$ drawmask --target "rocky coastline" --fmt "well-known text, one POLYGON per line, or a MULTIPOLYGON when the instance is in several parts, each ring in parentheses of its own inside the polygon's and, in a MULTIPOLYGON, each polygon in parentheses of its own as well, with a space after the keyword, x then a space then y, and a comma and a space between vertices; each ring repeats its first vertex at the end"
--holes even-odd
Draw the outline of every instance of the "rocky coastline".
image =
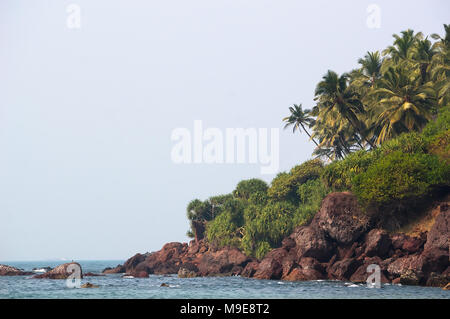
MULTIPOLYGON (((428 228, 422 228, 413 235, 402 232, 391 232, 374 226, 367 214, 363 213, 355 196, 347 192, 329 194, 323 201, 320 209, 309 225, 297 227, 291 234, 282 241, 282 246, 271 251, 261 260, 247 256, 237 248, 227 247, 218 248, 208 243, 204 237, 204 228, 199 227, 195 239, 187 243, 172 242, 164 245, 161 250, 151 253, 137 254, 130 258, 122 265, 105 269, 102 274, 81 273, 81 277, 102 276, 109 274, 123 274, 123 277, 145 278, 152 274, 162 275, 177 274, 181 278, 187 278, 207 276, 240 276, 250 278, 295 281, 322 280, 336 280, 356 282, 366 282, 369 275, 367 266, 375 264, 379 266, 381 271, 381 283, 441 287, 449 290, 450 274, 449 244, 450 232, 450 196, 434 203, 429 213, 428 228)), ((41 274, 37 274, 5 265, 0 265, 0 276, 25 276, 32 275, 36 279, 66 279, 70 274, 67 267, 72 264, 77 264, 81 268, 80 264, 73 262, 60 265, 41 274)))
POLYGON ((300 281, 325 279, 358 282, 366 282, 368 276, 367 267, 373 263, 381 268, 381 279, 383 283, 400 283, 406 285, 416 285, 446 287, 450 281, 449 245, 450 229, 450 204, 448 197, 433 204, 432 215, 433 219, 428 230, 421 231, 413 236, 402 233, 393 233, 374 226, 367 214, 362 212, 354 195, 347 192, 329 194, 323 201, 321 208, 309 225, 297 227, 292 234, 284 239, 280 248, 273 249, 261 261, 247 256, 238 249, 230 247, 218 248, 208 244, 201 233, 196 233, 196 238, 189 243, 172 242, 164 245, 160 251, 143 254, 138 253, 121 265, 103 270, 104 274, 119 273, 139 278, 147 277, 151 274, 176 274, 180 277, 215 276, 230 276, 237 275, 249 278, 300 281))

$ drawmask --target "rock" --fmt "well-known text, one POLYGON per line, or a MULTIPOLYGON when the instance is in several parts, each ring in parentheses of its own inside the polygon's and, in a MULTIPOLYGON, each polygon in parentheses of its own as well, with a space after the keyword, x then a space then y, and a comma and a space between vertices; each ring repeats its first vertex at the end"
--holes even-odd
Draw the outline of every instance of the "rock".
POLYGON ((181 278, 192 278, 197 277, 198 268, 195 265, 191 264, 185 264, 179 269, 178 273, 178 277, 181 278))
POLYGON ((148 278, 149 276, 149 275, 146 271, 142 270, 140 271, 134 271, 131 273, 129 275, 135 278, 148 278))
POLYGON ((260 264, 256 261, 252 261, 252 262, 247 263, 241 274, 242 277, 246 277, 248 278, 253 277, 253 276, 256 272, 259 265, 260 264))
POLYGON ((449 247, 450 229, 450 210, 448 205, 441 205, 439 214, 436 218, 434 223, 427 235, 427 239, 423 250, 429 250, 435 248, 437 248, 448 251, 450 246, 449 247))
POLYGON ((50 271, 46 273, 33 276, 32 278, 41 279, 67 279, 73 272, 69 272, 68 268, 70 265, 74 265, 80 268, 80 277, 83 278, 82 269, 80 264, 75 262, 70 262, 72 263, 68 263, 62 264, 56 267, 50 271))
POLYGON ((414 237, 406 236, 406 237, 401 248, 404 252, 405 251, 410 254, 413 254, 421 251, 425 243, 425 238, 419 237, 414 237))
POLYGON ((92 284, 88 282, 86 283, 82 285, 81 284, 81 288, 99 288, 99 285, 92 284))
POLYGON ((299 267, 296 267, 286 276, 283 277, 283 280, 292 281, 307 281, 324 279, 324 275, 318 271, 314 269, 303 269, 299 267))
POLYGON ((361 264, 361 262, 354 258, 348 258, 343 260, 336 262, 327 269, 328 274, 328 278, 334 280, 348 280, 355 272, 361 264))
POLYGON ((83 277, 91 277, 106 276, 103 274, 98 274, 90 272, 83 274, 83 277))
POLYGON ((31 275, 34 273, 32 272, 27 272, 17 268, 11 266, 5 265, 0 264, 0 276, 22 276, 31 275))
POLYGON ((419 285, 422 278, 423 278, 423 274, 420 272, 409 269, 408 269, 402 273, 400 277, 400 283, 403 285, 419 285))
POLYGON ((236 248, 229 248, 227 247, 217 251, 211 251, 204 254, 197 263, 197 268, 198 266, 200 276, 209 276, 223 274, 232 275, 232 270, 235 266, 239 266, 244 267, 251 259, 236 248))
POLYGON ((326 240, 325 234, 322 230, 317 227, 309 226, 302 226, 295 229, 294 233, 290 236, 296 243, 296 248, 298 260, 302 257, 311 257, 316 259, 320 261, 327 261, 331 256, 333 252, 333 247, 327 239, 326 240))
POLYGON ((386 231, 379 229, 373 229, 366 235, 365 242, 365 255, 370 257, 374 256, 378 256, 383 257, 387 254, 391 245, 391 240, 386 231))
POLYGON ((400 284, 400 277, 393 279, 392 284, 396 284, 396 285, 400 284))
POLYGON ((283 248, 279 248, 273 250, 269 252, 259 265, 256 272, 255 271, 254 277, 258 279, 281 279, 283 269, 282 264, 283 259, 287 256, 288 252, 283 248))
POLYGON ((317 224, 326 234, 328 236, 340 244, 351 244, 357 240, 367 229, 369 222, 369 218, 364 214, 360 208, 356 197, 352 194, 348 192, 344 192, 340 193, 332 193, 326 196, 322 203, 320 210, 315 216, 311 224, 317 224))
MULTIPOLYGON (((359 267, 358 268, 350 277, 350 281, 360 283, 366 283, 369 275, 371 275, 371 274, 367 272, 367 267, 371 264, 369 263, 365 263, 359 267)), ((384 271, 382 270, 381 269, 380 276, 381 283, 389 283, 390 281, 386 276, 384 271)))
POLYGON ((433 272, 428 276, 428 278, 426 284, 427 286, 438 287, 443 287, 448 283, 450 282, 450 274, 440 274, 433 272))
POLYGON ((418 272, 422 272, 423 268, 423 260, 421 256, 416 254, 417 255, 410 255, 399 258, 390 263, 387 267, 387 270, 389 274, 393 277, 397 277, 401 276, 404 272, 408 270, 412 270, 418 272))
POLYGON ((124 273, 125 273, 125 267, 121 265, 119 265, 113 268, 109 267, 108 267, 103 270, 102 273, 107 274, 124 273))
POLYGON ((170 287, 169 284, 165 283, 163 283, 159 286, 162 287, 170 287))
POLYGON ((288 251, 295 247, 296 245, 296 241, 289 237, 287 237, 282 240, 282 247, 288 251))
POLYGON ((447 285, 443 287, 443 290, 450 290, 450 283, 447 284, 447 285))

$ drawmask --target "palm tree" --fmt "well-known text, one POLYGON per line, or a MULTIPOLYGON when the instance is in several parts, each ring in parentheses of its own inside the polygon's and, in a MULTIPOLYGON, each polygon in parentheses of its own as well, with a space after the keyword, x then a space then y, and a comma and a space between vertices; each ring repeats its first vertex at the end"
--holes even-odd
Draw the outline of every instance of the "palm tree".
POLYGON ((361 66, 361 75, 369 87, 373 87, 376 80, 380 78, 381 74, 381 68, 383 61, 379 52, 375 51, 376 52, 368 52, 364 57, 359 59, 358 62, 361 66))
POLYGON ((450 25, 444 24, 445 34, 443 38, 436 34, 431 35, 433 39, 440 40, 433 44, 434 49, 436 50, 436 54, 432 57, 430 76, 434 82, 436 87, 438 101, 438 105, 441 106, 446 105, 450 103, 450 34, 450 25))
POLYGON ((394 34, 393 36, 395 40, 393 44, 383 51, 383 55, 389 55, 392 60, 397 63, 401 60, 408 60, 412 58, 414 54, 414 48, 417 40, 421 40, 423 36, 420 32, 414 35, 414 30, 409 29, 401 32, 401 36, 394 34))
POLYGON ((373 148, 373 144, 362 135, 362 124, 357 115, 364 113, 364 108, 359 95, 353 88, 348 86, 348 74, 339 75, 333 71, 329 70, 327 73, 318 84, 315 91, 316 100, 318 100, 319 109, 322 109, 324 115, 333 110, 334 110, 348 121, 348 122, 363 139, 373 148))
POLYGON ((413 60, 417 61, 421 74, 422 84, 428 80, 429 76, 428 77, 429 71, 429 66, 431 65, 433 57, 437 52, 436 47, 432 45, 428 38, 417 41, 417 46, 415 55, 413 60))
POLYGON ((293 126, 293 134, 297 129, 300 133, 300 126, 303 130, 314 143, 317 147, 318 146, 317 142, 311 137, 310 133, 306 130, 305 125, 309 127, 314 123, 314 119, 308 115, 312 112, 308 109, 302 110, 302 104, 296 105, 294 103, 293 107, 289 107, 291 114, 283 119, 283 121, 287 122, 284 127, 285 130, 288 126, 293 126))
POLYGON ((431 117, 435 95, 434 89, 432 88, 431 83, 421 84, 421 76, 419 71, 413 72, 406 68, 398 67, 389 69, 378 82, 377 86, 371 94, 376 95, 377 104, 372 107, 380 109, 380 111, 376 119, 376 124, 379 128, 379 133, 376 143, 380 144, 386 140, 401 133, 416 130, 420 130, 431 117))

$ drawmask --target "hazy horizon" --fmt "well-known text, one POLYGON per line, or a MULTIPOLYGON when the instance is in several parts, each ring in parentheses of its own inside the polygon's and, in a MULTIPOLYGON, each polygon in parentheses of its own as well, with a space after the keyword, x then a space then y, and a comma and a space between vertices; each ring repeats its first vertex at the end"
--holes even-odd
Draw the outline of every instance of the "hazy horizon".
POLYGON ((293 1, 170 1, 166 2, 128 1, 46 1, 5 0, 0 3, 0 87, 0 151, 0 261, 111 260, 124 260, 137 253, 159 250, 166 242, 190 240, 185 234, 189 227, 185 209, 190 200, 231 192, 240 180, 256 177, 269 182, 276 174, 262 175, 258 164, 176 164, 171 159, 172 133, 175 128, 194 129, 194 120, 201 120, 206 128, 280 128, 279 171, 284 171, 310 158, 314 147, 306 135, 283 129, 282 118, 289 114, 288 107, 301 102, 305 108, 312 108, 315 85, 329 69, 341 73, 357 67, 357 60, 368 51, 381 50, 392 43, 392 34, 411 28, 424 34, 443 33, 443 24, 448 23, 449 1, 293 1), (381 10, 380 28, 369 28, 367 7, 376 4, 381 10), (76 4, 80 9, 80 28, 68 28, 69 4, 76 4))

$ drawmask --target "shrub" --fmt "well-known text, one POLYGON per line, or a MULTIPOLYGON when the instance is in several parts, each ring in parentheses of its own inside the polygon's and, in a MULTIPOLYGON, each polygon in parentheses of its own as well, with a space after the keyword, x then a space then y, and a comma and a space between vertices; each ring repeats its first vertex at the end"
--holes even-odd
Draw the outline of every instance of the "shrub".
POLYGON ((409 154, 396 151, 380 159, 368 167, 367 171, 360 173, 353 178, 353 191, 363 203, 368 204, 379 205, 388 203, 396 200, 424 196, 435 186, 444 184, 448 184, 449 170, 449 166, 439 161, 436 156, 427 154, 409 154))
POLYGON ((227 211, 228 212, 224 212, 212 221, 207 224, 206 231, 206 235, 209 242, 219 247, 229 246, 238 247, 240 243, 237 234, 239 226, 235 221, 231 212, 227 211))
POLYGON ((241 181, 237 184, 236 189, 232 192, 235 197, 243 199, 248 200, 252 194, 257 193, 255 192, 266 193, 268 188, 268 187, 267 183, 259 179, 248 179, 250 180, 245 180, 241 181))
POLYGON ((280 201, 287 200, 293 203, 298 203, 298 197, 296 193, 298 186, 312 179, 317 179, 322 173, 323 169, 323 165, 322 161, 318 159, 314 159, 303 163, 292 168, 289 173, 279 173, 276 178, 274 178, 268 191, 268 196, 275 201, 280 201))
POLYGON ((450 164, 450 129, 437 134, 434 138, 433 137, 430 141, 428 148, 429 153, 434 154, 436 155, 448 165, 450 164))
POLYGON ((294 226, 293 221, 295 206, 288 202, 284 201, 285 202, 278 202, 270 203, 265 206, 249 205, 245 210, 245 229, 242 241, 242 247, 247 254, 256 256, 256 252, 261 242, 267 242, 271 248, 279 246, 283 238, 290 234, 294 226))
POLYGON ((361 150, 350 154, 344 159, 339 161, 335 161, 325 167, 321 177, 325 186, 334 191, 342 191, 351 190, 353 177, 367 169, 379 156, 379 151, 373 150, 371 151, 361 150))
POLYGON ((389 140, 382 144, 379 151, 381 152, 383 156, 391 153, 396 151, 400 151, 404 153, 422 153, 426 152, 426 148, 427 144, 425 140, 422 135, 416 132, 411 132, 409 133, 404 133, 393 139, 389 140))

